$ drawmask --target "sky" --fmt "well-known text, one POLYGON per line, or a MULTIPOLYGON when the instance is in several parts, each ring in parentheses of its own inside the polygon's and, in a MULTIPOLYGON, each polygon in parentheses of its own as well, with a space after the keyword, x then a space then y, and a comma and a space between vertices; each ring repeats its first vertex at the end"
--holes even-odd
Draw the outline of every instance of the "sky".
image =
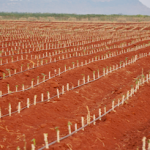
POLYGON ((150 0, 138 0, 146 6, 150 8, 150 0))
POLYGON ((65 13, 84 14, 118 14, 135 15, 139 14, 144 15, 150 15, 150 0, 0 0, 0 12, 29 12, 34 13, 38 12, 43 13, 65 13))

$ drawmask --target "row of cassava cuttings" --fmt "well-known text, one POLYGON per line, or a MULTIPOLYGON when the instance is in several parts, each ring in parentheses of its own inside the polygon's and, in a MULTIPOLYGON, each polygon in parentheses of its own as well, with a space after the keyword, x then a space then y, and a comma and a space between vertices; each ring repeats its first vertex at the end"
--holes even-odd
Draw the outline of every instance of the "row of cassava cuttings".
MULTIPOLYGON (((74 128, 72 132, 72 125, 73 125, 69 120, 68 123, 68 134, 62 137, 60 136, 60 132, 59 127, 55 127, 56 132, 57 140, 50 143, 48 143, 48 133, 44 133, 44 138, 45 146, 44 146, 37 150, 49 149, 51 145, 58 143, 63 140, 82 130, 83 131, 84 131, 86 127, 92 125, 96 125, 96 121, 101 121, 102 117, 103 117, 112 111, 115 111, 115 108, 120 106, 121 105, 125 104, 129 99, 130 97, 131 99, 133 95, 136 94, 140 87, 141 85, 142 87, 145 82, 148 83, 149 83, 150 77, 150 73, 144 76, 143 72, 142 70, 142 75, 139 76, 138 81, 136 81, 136 85, 135 87, 131 86, 131 90, 127 91, 127 94, 123 95, 122 96, 121 101, 119 98, 117 104, 115 104, 115 100, 116 99, 112 100, 112 105, 110 109, 108 110, 106 109, 106 105, 104 106, 103 115, 101 108, 98 109, 98 113, 97 118, 95 114, 92 115, 92 121, 91 118, 91 113, 88 107, 89 106, 86 106, 87 110, 87 114, 86 119, 82 115, 81 120, 80 126, 78 129, 77 123, 74 124, 74 128)), ((148 139, 148 144, 146 147, 146 137, 143 137, 142 142, 143 142, 142 149, 142 150, 150 150, 150 143, 148 139), (146 148, 147 146, 147 149, 146 148)), ((35 150, 36 148, 36 143, 34 138, 33 140, 33 144, 31 144, 31 150, 35 150)), ((18 145, 17 150, 21 150, 19 146, 18 145)), ((139 150, 139 148, 136 149, 139 150)))
MULTIPOLYGON (((3 95, 1 90, 0 96, 2 96, 10 94, 16 92, 28 90, 48 80, 55 77, 56 76, 57 76, 69 70, 74 69, 77 67, 79 67, 79 63, 77 60, 77 64, 76 67, 74 61, 72 64, 74 65, 71 67, 69 66, 67 70, 66 64, 63 71, 61 73, 60 69, 62 68, 58 68, 58 72, 58 74, 56 73, 57 71, 55 68, 54 71, 54 76, 51 77, 51 72, 49 72, 49 75, 42 74, 43 76, 42 80, 43 81, 39 82, 39 75, 37 78, 37 82, 38 83, 34 84, 34 80, 33 78, 31 82, 31 86, 29 86, 29 87, 25 89, 24 86, 24 84, 22 84, 22 86, 21 90, 18 90, 18 85, 16 85, 16 89, 15 91, 11 91, 10 88, 9 83, 7 86, 7 90, 8 92, 4 94, 3 95), (44 77, 48 76, 48 78, 47 79, 44 77)), ((89 64, 93 62, 96 61, 103 60, 119 55, 123 53, 126 53, 125 49, 124 52, 122 49, 122 52, 121 50, 119 54, 118 51, 113 53, 105 53, 107 54, 103 56, 103 54, 100 59, 100 56, 95 56, 97 57, 92 58, 92 60, 89 59, 89 63, 88 64, 88 60, 85 60, 85 65, 89 64)), ((8 69, 9 76, 11 76, 10 70, 8 69)), ((4 80, 6 76, 4 75, 6 74, 3 74, 3 78, 4 80)), ((83 66, 84 65, 82 61, 80 66, 83 66)), ((127 49, 127 52, 130 52, 130 49, 127 49)), ((22 65, 21 68, 21 72, 23 72, 22 69, 22 65)), ((29 70, 30 70, 30 68, 26 69, 29 70)), ((134 50, 132 49, 131 49, 132 51, 134 50)), ((16 75, 16 72, 15 73, 16 75)))
MULTIPOLYGON (((43 58, 41 61, 37 60, 36 67, 34 61, 32 66, 31 68, 29 63, 28 63, 26 68, 24 71, 23 68, 24 65, 22 64, 20 68, 20 71, 17 72, 17 69, 14 69, 14 73, 11 73, 10 69, 7 69, 8 75, 5 74, 7 73, 3 73, 3 77, 0 77, 4 79, 7 77, 13 76, 13 75, 21 73, 29 70, 34 69, 43 65, 49 64, 55 62, 62 60, 67 59, 74 57, 77 57, 89 55, 95 53, 102 51, 101 49, 96 49, 98 50, 93 50, 89 51, 89 52, 84 50, 84 52, 78 53, 77 52, 69 55, 70 54, 66 55, 68 54, 64 55, 62 55, 62 59, 61 60, 60 56, 57 58, 53 58, 54 60, 53 59, 52 61, 52 56, 50 52, 49 54, 50 59, 48 63, 48 60, 45 60, 45 64, 43 58)), ((128 48, 127 51, 128 52, 134 51, 139 49, 142 48, 149 46, 148 44, 144 46, 138 46, 134 48, 128 48)), ((119 53, 122 54, 120 53, 125 53, 125 49, 123 52, 123 50, 119 53)), ((107 54, 105 55, 111 55, 111 53, 107 54)), ((117 54, 118 56, 118 52, 117 50, 117 54)), ((27 57, 26 60, 28 59, 27 57)), ((47 53, 46 54, 47 56, 47 53)))
MULTIPOLYGON (((115 65, 117 66, 113 65, 114 66, 110 67, 103 68, 103 73, 101 76, 98 69, 97 72, 97 78, 95 72, 96 71, 93 71, 93 75, 91 79, 89 75, 88 75, 86 80, 85 76, 83 73, 83 77, 82 79, 77 81, 77 86, 73 86, 73 84, 71 88, 68 82, 66 86, 66 90, 65 92, 65 87, 63 84, 62 89, 61 93, 59 89, 56 90, 56 92, 57 94, 51 97, 49 91, 47 91, 47 98, 48 99, 44 100, 44 93, 41 93, 41 100, 39 101, 37 101, 37 95, 34 95, 34 98, 33 103, 31 103, 29 98, 27 98, 27 105, 21 108, 21 102, 19 102, 17 108, 18 106, 18 110, 12 112, 12 108, 10 102, 8 107, 9 113, 5 115, 2 115, 2 112, 0 108, 0 118, 4 117, 9 115, 10 117, 12 113, 16 113, 16 112, 20 113, 20 111, 30 107, 32 105, 37 105, 35 104, 47 101, 51 101, 51 100, 56 97, 60 98, 60 95, 62 95, 66 92, 72 90, 73 90, 82 86, 86 84, 90 83, 99 79, 109 74, 110 73, 119 69, 121 69, 121 68, 134 63, 138 60, 137 55, 134 56, 136 57, 131 58, 131 60, 126 59, 125 62, 121 62, 120 65, 115 65)), ((148 54, 142 55, 144 54, 140 54, 140 58, 146 57, 147 55, 148 54)), ((150 55, 149 53, 148 55, 150 55)), ((2 94, 1 92, 0 94, 2 94)))
MULTIPOLYGON (((1 52, 3 52, 5 55, 4 56, 19 54, 19 53, 22 54, 22 52, 23 54, 22 49, 25 49, 26 48, 25 52, 24 50, 25 53, 29 53, 32 52, 30 49, 34 48, 33 49, 34 52, 35 47, 37 52, 39 50, 40 52, 43 48, 43 50, 48 49, 52 48, 51 49, 66 48, 72 46, 77 46, 81 45, 81 44, 78 43, 77 45, 73 45, 75 44, 67 46, 64 44, 64 47, 61 47, 59 43, 54 46, 52 42, 51 45, 49 42, 47 43, 42 44, 43 42, 38 43, 40 44, 40 47, 38 46, 31 47, 31 46, 30 42, 28 47, 27 46, 27 43, 25 48, 25 44, 24 43, 20 49, 20 47, 16 47, 12 46, 15 47, 9 51, 7 50, 4 51, 4 48, 3 48, 1 52), (27 48, 30 50, 27 51, 27 48), (7 51, 8 51, 8 55, 7 52, 7 51), (58 45, 60 46, 57 46, 58 45)), ((86 42, 83 42, 82 41, 82 46, 84 44, 88 44, 88 41, 89 40, 85 39, 86 42)), ((95 41, 101 40, 100 39, 98 36, 95 41)), ((144 38, 149 34, 144 34, 144 38)), ((136 40, 138 36, 139 38, 139 35, 135 37, 136 40)), ((120 38, 122 37, 117 37, 121 40, 123 40, 120 38)), ((131 34, 129 38, 127 38, 127 39, 131 38, 131 34)), ((2 47, 4 47, 4 46, 2 43, 2 47)), ((125 36, 121 36, 123 37, 127 37, 125 36)), ((107 37, 106 39, 108 39, 107 37)), ((17 44, 16 46, 18 46, 17 44)))

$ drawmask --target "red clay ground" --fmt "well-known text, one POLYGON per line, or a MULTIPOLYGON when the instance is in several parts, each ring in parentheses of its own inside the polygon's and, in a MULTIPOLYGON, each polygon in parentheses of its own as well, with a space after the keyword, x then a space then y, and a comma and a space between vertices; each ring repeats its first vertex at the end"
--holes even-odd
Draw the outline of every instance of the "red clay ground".
POLYGON ((137 94, 134 95, 128 102, 128 103, 116 109, 116 112, 112 112, 105 117, 102 121, 97 121, 95 126, 91 125, 88 127, 83 131, 81 131, 67 139, 63 140, 60 144, 57 144, 53 146, 51 146, 50 150, 60 150, 58 149, 65 150, 77 150, 75 149, 84 150, 136 150, 138 146, 140 150, 142 150, 142 139, 145 135, 149 140, 150 138, 150 111, 149 107, 150 103, 149 99, 150 95, 149 91, 150 89, 150 84, 145 83, 145 85, 141 87, 137 94))
MULTIPOLYGON (((72 132, 74 129, 74 124, 77 123, 79 128, 81 125, 81 118, 82 116, 86 117, 87 113, 86 105, 88 106, 92 116, 94 114, 98 115, 98 109, 102 107, 102 113, 105 105, 107 106, 107 111, 111 106, 112 100, 120 98, 124 94, 131 88, 131 85, 135 85, 136 78, 143 73, 146 74, 150 72, 150 56, 139 59, 137 62, 120 69, 98 80, 71 91, 67 92, 59 98, 54 98, 53 101, 41 103, 24 110, 19 114, 14 114, 10 117, 5 117, 0 120, 0 148, 2 149, 15 150, 19 145, 22 150, 25 142, 23 137, 24 133, 27 144, 27 150, 31 148, 31 141, 34 137, 36 140, 36 149, 42 147, 44 143, 43 133, 48 133, 48 141, 51 142, 56 140, 56 134, 55 127, 59 127, 60 131, 61 137, 68 134, 68 130, 67 125, 69 120, 72 124, 72 132)), ((72 150, 81 149, 81 150, 88 149, 106 149, 110 150, 114 149, 118 150, 127 149, 131 150, 136 148, 137 146, 141 146, 141 140, 143 136, 149 136, 148 130, 149 130, 149 104, 148 100, 149 96, 148 92, 150 84, 145 84, 131 100, 126 104, 117 108, 115 112, 109 114, 100 121, 96 122, 95 126, 92 125, 86 128, 84 132, 81 131, 58 144, 51 146, 50 149, 74 149, 72 150)), ((32 103, 34 95, 37 95, 37 100, 40 100, 41 93, 44 93, 44 98, 47 99, 46 92, 50 90, 51 96, 56 95, 56 90, 58 87, 61 91, 61 86, 70 83, 70 85, 77 85, 77 81, 83 77, 82 74, 84 74, 86 78, 88 74, 92 79, 92 73, 99 68, 101 76, 103 67, 115 65, 120 63, 120 61, 124 61, 127 56, 128 60, 137 54, 142 53, 150 53, 149 48, 141 48, 140 50, 134 51, 101 61, 94 62, 86 66, 80 67, 69 71, 42 84, 28 91, 16 93, 0 98, 0 106, 2 109, 2 114, 8 113, 8 105, 10 101, 12 105, 12 111, 16 110, 18 102, 22 101, 21 106, 26 105, 27 98, 30 98, 32 103)), ((98 55, 104 54, 106 52, 101 52, 78 58, 73 58, 55 63, 42 67, 40 67, 32 71, 28 71, 22 74, 12 76, 12 77, 1 80, 1 89, 6 90, 5 85, 10 84, 11 88, 16 85, 21 85, 23 81, 26 85, 30 85, 30 81, 40 75, 40 73, 48 73, 47 67, 51 70, 59 67, 63 68, 66 63, 68 65, 77 60, 80 62, 98 55)), ((88 26, 87 24, 76 24, 82 29, 90 28, 94 27, 94 24, 88 26)), ((66 23, 65 26, 73 26, 69 23, 66 23)), ((39 28, 43 25, 42 23, 37 27, 39 28)), ((52 22, 52 28, 55 28, 52 22)), ((2 67, 10 67, 9 65, 2 67)), ((116 51, 117 49, 111 50, 112 51, 116 51)), ((99 27, 101 25, 95 24, 99 27)), ((139 43, 145 43, 145 41, 139 43)))

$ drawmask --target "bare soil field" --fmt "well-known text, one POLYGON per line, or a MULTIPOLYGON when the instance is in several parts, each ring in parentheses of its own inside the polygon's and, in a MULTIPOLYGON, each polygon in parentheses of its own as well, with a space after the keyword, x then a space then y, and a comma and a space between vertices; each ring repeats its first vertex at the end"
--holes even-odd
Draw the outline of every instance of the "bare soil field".
POLYGON ((150 99, 150 25, 145 23, 125 23, 111 23, 67 22, 44 22, 10 21, 0 21, 0 149, 5 150, 41 150, 45 149, 58 150, 137 150, 137 146, 141 150, 149 150, 147 140, 150 139, 150 108, 149 110, 150 99), (141 140, 145 135, 146 141, 141 140), (142 146, 144 142, 146 142, 145 146, 142 146))

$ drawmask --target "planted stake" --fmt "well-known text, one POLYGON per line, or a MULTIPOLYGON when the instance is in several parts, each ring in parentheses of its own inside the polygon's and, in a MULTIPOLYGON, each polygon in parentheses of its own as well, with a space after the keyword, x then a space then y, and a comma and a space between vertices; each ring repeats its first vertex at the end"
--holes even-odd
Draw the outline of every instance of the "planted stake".
POLYGON ((115 100, 113 100, 112 103, 112 109, 114 112, 114 104, 115 100))
POLYGON ((43 103, 43 101, 44 96, 42 92, 41 94, 41 100, 43 103))
POLYGON ((106 114, 106 106, 104 106, 104 114, 106 114))
POLYGON ((46 149, 49 149, 48 140, 48 134, 46 133, 44 133, 44 139, 46 147, 46 149))
MULTIPOLYGON (((95 113, 93 116, 93 121, 94 119, 95 121, 95 113)), ((96 122, 94 121, 93 123, 95 126, 96 122)))
POLYGON ((93 80, 95 80, 95 71, 93 71, 93 80))
POLYGON ((81 123, 83 128, 82 129, 84 132, 84 117, 81 117, 81 123))
POLYGON ((68 129, 70 135, 71 133, 71 124, 72 126, 71 122, 68 122, 68 129))
POLYGON ((7 90, 9 94, 10 92, 10 88, 8 83, 7 85, 7 90))
POLYGON ((0 119, 2 117, 1 108, 0 109, 0 119))
POLYGON ((118 99, 118 108, 120 104, 120 99, 118 99))
POLYGON ((125 96, 123 94, 122 99, 122 106, 124 104, 124 100, 125 96))
POLYGON ((62 94, 64 94, 64 84, 62 87, 62 94))
POLYGON ((0 97, 2 97, 2 91, 0 91, 0 97))
POLYGON ((20 147, 18 145, 17 150, 20 150, 20 147))
POLYGON ((20 113, 21 109, 21 102, 19 102, 18 105, 18 113, 20 113))
POLYGON ((67 91, 69 91, 69 83, 67 83, 67 91))
POLYGON ((148 75, 149 76, 147 73, 146 77, 146 81, 148 84, 149 81, 148 75))
POLYGON ((146 150, 146 137, 144 137, 143 136, 142 143, 143 141, 142 150, 146 150))
POLYGON ((31 99, 27 98, 27 108, 29 108, 30 104, 30 100, 31 99))
POLYGON ((99 74, 99 70, 97 70, 98 74, 98 79, 100 75, 99 74))
POLYGON ((85 76, 83 76, 83 84, 85 84, 85 76))
POLYGON ((103 68, 103 76, 105 76, 105 68, 103 68))
POLYGON ((77 122, 75 125, 75 130, 77 133, 77 122))
POLYGON ((18 85, 16 85, 16 93, 18 90, 18 85))
POLYGON ((58 72, 59 76, 60 76, 60 67, 58 71, 59 73, 58 72))
POLYGON ((80 80, 78 80, 78 86, 80 86, 80 80))
POLYGON ((36 105, 36 101, 37 95, 34 95, 34 105, 36 105))
POLYGON ((66 64, 65 66, 65 73, 66 71, 66 64))
POLYGON ((49 79, 51 78, 51 74, 50 76, 51 72, 49 72, 49 79))
POLYGON ((47 96, 49 102, 50 100, 50 95, 49 91, 47 91, 47 96))
POLYGON ((9 116, 11 116, 11 104, 9 102, 9 116))
POLYGON ((24 84, 22 84, 22 89, 24 92, 24 84))
POLYGON ((87 78, 87 82, 89 82, 90 78, 88 74, 87 78))
POLYGON ((99 109, 99 118, 100 116, 99 120, 101 120, 101 109, 99 109))
POLYGON ((33 88, 33 85, 34 79, 32 79, 31 84, 31 88, 33 88))
POLYGON ((150 138, 148 141, 148 150, 150 150, 150 138))
POLYGON ((129 91, 127 91, 127 101, 129 98, 129 91))
POLYGON ((57 142, 60 143, 60 132, 57 128, 57 132, 56 130, 57 134, 57 142))
POLYGON ((35 150, 35 148, 34 144, 31 144, 31 150, 35 150))
POLYGON ((57 89, 57 96, 59 99, 59 89, 57 89))

